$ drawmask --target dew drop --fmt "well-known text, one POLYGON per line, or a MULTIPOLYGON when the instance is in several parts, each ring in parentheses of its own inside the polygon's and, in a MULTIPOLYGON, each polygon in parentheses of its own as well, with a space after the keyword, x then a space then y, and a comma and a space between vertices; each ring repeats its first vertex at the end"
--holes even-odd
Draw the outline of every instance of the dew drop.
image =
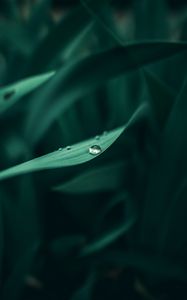
POLYGON ((15 93, 15 92, 13 89, 12 91, 8 91, 8 92, 4 94, 4 100, 9 100, 15 93))
POLYGON ((63 149, 64 148, 59 148, 58 151, 62 151, 63 149))
POLYGON ((89 153, 92 155, 97 155, 101 153, 102 151, 101 147, 98 145, 94 145, 90 147, 89 148, 89 153))
POLYGON ((71 146, 67 146, 66 149, 67 150, 71 150, 71 146))
POLYGON ((96 140, 100 140, 100 136, 98 134, 95 138, 96 140))

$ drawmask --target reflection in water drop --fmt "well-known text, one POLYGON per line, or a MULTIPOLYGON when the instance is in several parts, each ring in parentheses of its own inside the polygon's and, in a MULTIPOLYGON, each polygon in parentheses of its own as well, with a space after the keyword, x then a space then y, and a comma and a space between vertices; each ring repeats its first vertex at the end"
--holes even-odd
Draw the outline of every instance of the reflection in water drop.
POLYGON ((63 149, 64 148, 59 148, 58 151, 62 151, 63 149))
POLYGON ((97 155, 101 153, 102 151, 101 147, 98 145, 94 145, 90 147, 89 148, 89 153, 92 155, 97 155))
POLYGON ((67 146, 66 149, 67 150, 71 150, 71 146, 67 146))

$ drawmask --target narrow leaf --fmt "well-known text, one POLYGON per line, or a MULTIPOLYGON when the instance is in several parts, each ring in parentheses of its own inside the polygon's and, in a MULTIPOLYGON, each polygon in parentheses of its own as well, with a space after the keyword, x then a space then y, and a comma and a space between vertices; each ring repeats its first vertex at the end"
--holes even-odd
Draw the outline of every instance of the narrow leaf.
POLYGON ((159 251, 163 251, 163 238, 161 233, 165 231, 163 228, 167 214, 170 210, 172 203, 181 182, 186 175, 187 162, 186 158, 187 146, 187 138, 186 134, 187 122, 186 114, 187 108, 187 103, 186 99, 187 91, 187 81, 185 84, 174 105, 167 122, 163 135, 159 158, 152 172, 152 176, 149 177, 148 188, 142 222, 141 237, 143 244, 148 243, 151 248, 157 247, 159 251), (154 239, 153 236, 153 231, 154 233, 154 239))
POLYGON ((32 103, 32 110, 26 126, 26 135, 32 136, 32 141, 35 142, 42 136, 57 117, 59 115, 65 112, 70 106, 87 93, 106 82, 108 80, 144 66, 187 50, 187 44, 183 43, 178 43, 152 42, 150 43, 134 44, 123 47, 119 47, 93 55, 63 68, 58 72, 53 81, 47 88, 42 90, 38 97, 35 97, 34 103, 32 103))
POLYGON ((100 155, 112 145, 119 137, 125 130, 129 129, 132 125, 136 124, 137 120, 141 119, 144 115, 147 110, 147 106, 148 105, 144 104, 137 109, 137 110, 126 125, 111 131, 107 134, 102 137, 99 141, 94 138, 84 141, 67 148, 62 149, 62 148, 46 155, 42 156, 21 164, 0 172, 0 180, 31 172, 47 169, 51 169, 55 168, 66 167, 76 165, 87 162, 95 158, 100 155), (94 147, 92 148, 90 152, 90 147, 94 147))
POLYGON ((113 14, 112 10, 110 6, 106 0, 102 1, 98 0, 81 0, 82 3, 88 11, 98 22, 100 24, 105 28, 106 32, 108 32, 115 41, 120 44, 123 44, 123 41, 118 34, 116 26, 114 22, 113 14))
POLYGON ((84 173, 77 177, 65 183, 54 188, 55 191, 73 194, 90 193, 96 192, 111 191, 115 190, 119 188, 123 185, 125 179, 124 178, 126 164, 121 161, 120 162, 108 164, 108 165, 93 169, 84 173))
POLYGON ((30 75, 41 72, 48 69, 54 58, 56 58, 60 54, 62 50, 65 51, 75 42, 74 40, 84 31, 86 26, 89 26, 92 21, 90 16, 82 6, 79 6, 70 11, 55 27, 43 40, 38 46, 34 52, 25 71, 27 75, 30 75))
POLYGON ((156 75, 149 71, 145 70, 144 73, 145 80, 146 82, 146 86, 149 94, 149 98, 152 109, 158 125, 162 128, 166 122, 173 105, 176 97, 176 93, 169 87, 156 76, 156 75))
POLYGON ((40 86, 52 77, 55 73, 56 72, 51 72, 49 73, 48 73, 32 77, 7 86, 0 89, 0 111, 1 113, 5 111, 18 101, 24 96, 38 88, 40 86))

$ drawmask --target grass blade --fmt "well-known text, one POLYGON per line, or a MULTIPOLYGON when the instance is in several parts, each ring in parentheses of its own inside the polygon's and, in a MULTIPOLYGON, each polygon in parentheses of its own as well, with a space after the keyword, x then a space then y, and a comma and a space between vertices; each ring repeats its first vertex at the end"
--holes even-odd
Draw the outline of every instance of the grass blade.
POLYGON ((149 94, 150 103, 156 120, 159 127, 163 128, 166 122, 173 105, 176 98, 176 93, 156 76, 156 75, 149 71, 145 70, 144 71, 144 76, 146 84, 147 90, 149 94))
POLYGON ((123 221, 120 221, 120 225, 116 226, 108 232, 104 234, 98 238, 94 241, 84 247, 82 251, 81 255, 85 256, 86 255, 94 254, 99 251, 100 251, 109 246, 118 239, 128 232, 134 224, 137 218, 137 216, 130 199, 129 200, 129 195, 126 193, 122 193, 117 197, 123 201, 124 201, 126 208, 127 212, 125 217, 123 221))
POLYGON ((63 113, 76 101, 90 91, 104 83, 108 80, 144 66, 174 55, 187 50, 187 43, 174 43, 156 42, 150 43, 148 42, 129 45, 125 47, 117 47, 113 49, 93 55, 70 65, 58 72, 51 84, 38 95, 40 102, 38 101, 37 96, 32 106, 32 110, 26 126, 26 135, 32 137, 33 142, 39 141, 39 139, 54 121, 58 115, 63 113))
POLYGON ((111 131, 107 135, 103 135, 103 137, 98 141, 94 138, 87 140, 77 144, 73 145, 70 149, 68 148, 61 149, 40 157, 10 168, 6 170, 0 172, 0 180, 31 172, 48 169, 58 168, 71 166, 81 164, 89 161, 95 158, 100 155, 112 145, 119 137, 124 131, 130 128, 134 125, 139 118, 141 118, 147 108, 147 104, 144 104, 138 108, 129 121, 126 125, 111 131), (89 148, 94 145, 100 146, 101 151, 96 155, 90 155, 89 148))
POLYGON ((62 19, 62 21, 58 24, 56 26, 38 46, 34 52, 25 71, 26 75, 32 75, 38 73, 43 72, 48 69, 49 69, 50 65, 54 59, 61 53, 63 48, 64 53, 72 45, 79 36, 84 31, 86 26, 89 26, 92 21, 90 16, 82 6, 78 6, 62 19))
POLYGON ((0 91, 0 113, 4 112, 17 102, 24 96, 38 88, 40 86, 52 77, 55 73, 56 72, 51 72, 49 73, 48 73, 32 77, 7 86, 2 88, 0 91))
MULTIPOLYGON (((174 198, 181 182, 186 175, 187 162, 186 157, 187 148, 186 129, 187 125, 186 112, 186 108, 187 82, 186 82, 172 109, 163 134, 159 160, 152 170, 152 175, 148 183, 149 188, 147 194, 143 216, 141 230, 141 240, 143 244, 148 243, 151 249, 156 247, 158 251, 163 251, 164 247, 163 242, 164 244, 163 238, 161 233, 166 231, 162 228, 165 226, 165 219, 169 211, 174 211, 170 208, 173 202, 173 196, 174 198), (154 239, 153 236, 153 231, 154 233, 154 239)), ((172 252, 172 244, 169 251, 172 252)), ((178 241, 174 241, 175 244, 178 241)))
POLYGON ((116 163, 112 163, 105 166, 102 166, 96 169, 96 168, 86 172, 75 178, 65 183, 54 188, 55 191, 60 192, 74 194, 91 193, 107 191, 114 191, 119 188, 122 187, 125 179, 124 178, 125 168, 126 164, 121 161, 120 161, 116 163))

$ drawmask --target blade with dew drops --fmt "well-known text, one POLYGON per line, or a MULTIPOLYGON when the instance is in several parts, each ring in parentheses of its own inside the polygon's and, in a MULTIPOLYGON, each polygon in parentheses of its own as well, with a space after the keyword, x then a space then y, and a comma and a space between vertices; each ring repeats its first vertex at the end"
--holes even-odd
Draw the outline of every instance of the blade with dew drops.
POLYGON ((19 175, 32 172, 48 169, 52 169, 64 167, 72 166, 84 163, 89 161, 99 156, 111 146, 120 136, 124 131, 130 129, 138 120, 142 118, 147 111, 147 105, 148 104, 144 103, 137 109, 130 119, 126 125, 113 130, 102 136, 102 138, 98 141, 95 140, 95 137, 91 139, 84 141, 66 148, 61 148, 58 150, 45 155, 26 162, 10 168, 6 170, 0 172, 0 180, 13 177, 19 175))

